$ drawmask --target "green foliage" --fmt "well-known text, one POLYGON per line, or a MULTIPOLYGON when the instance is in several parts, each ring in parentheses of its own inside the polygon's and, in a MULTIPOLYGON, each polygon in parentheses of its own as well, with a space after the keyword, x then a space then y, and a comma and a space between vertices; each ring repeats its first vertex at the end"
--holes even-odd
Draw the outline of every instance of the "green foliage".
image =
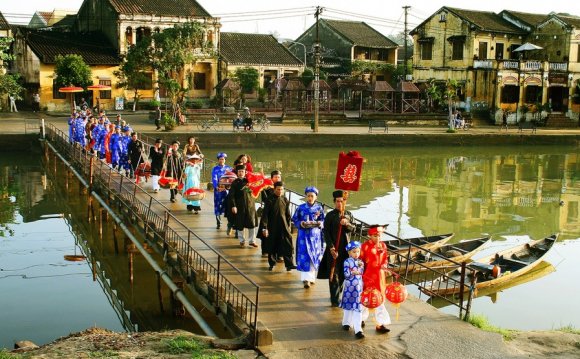
POLYGON ((155 100, 151 100, 149 103, 149 108, 154 109, 156 109, 156 107, 161 105, 160 101, 155 100))
POLYGON ((89 358, 118 358, 120 357, 119 353, 116 352, 111 350, 105 350, 103 351, 89 352, 88 354, 89 358))
POLYGON ((169 114, 168 113, 164 113, 162 119, 162 121, 167 131, 168 130, 173 130, 176 126, 177 124, 176 119, 169 114))
POLYGON ((67 56, 58 55, 55 59, 55 67, 56 83, 58 87, 77 86, 85 88, 92 84, 92 73, 90 68, 84 61, 80 55, 65 55, 67 56))
POLYGON ((0 359, 18 359, 25 358, 25 357, 18 354, 9 353, 6 349, 1 349, 0 352, 0 359))
POLYGON ((257 89, 259 85, 259 72, 254 68, 249 67, 240 68, 236 69, 234 76, 239 83, 243 93, 250 93, 257 89))
POLYGON ((263 104, 265 103, 267 94, 268 93, 267 89, 263 88, 259 88, 258 93, 258 101, 263 104))
POLYGON ((556 330, 566 333, 576 334, 580 335, 580 329, 578 329, 574 327, 571 325, 567 325, 556 330))
POLYGON ((197 109, 202 109, 204 106, 204 101, 200 99, 194 99, 187 102, 187 103, 190 108, 197 109))
POLYGON ((168 352, 172 354, 199 353, 209 347, 207 345, 193 338, 187 338, 182 336, 178 336, 169 340, 164 343, 166 347, 168 352))
POLYGON ((117 88, 122 88, 134 90, 134 97, 135 101, 133 108, 135 111, 140 97, 139 90, 151 88, 151 78, 150 74, 144 71, 151 68, 149 56, 151 42, 149 38, 144 38, 135 45, 130 47, 122 63, 117 71, 114 71, 114 75, 118 78, 117 88))
POLYGON ((6 65, 6 62, 14 59, 14 56, 8 52, 10 48, 10 46, 14 39, 10 37, 0 37, 0 62, 3 67, 7 66, 6 65))
POLYGON ((517 331, 514 330, 504 329, 490 324, 486 316, 477 314, 473 314, 469 316, 468 322, 472 325, 485 331, 497 333, 502 335, 505 340, 510 340, 513 338, 513 334, 517 331))
POLYGON ((432 112, 435 107, 440 105, 443 99, 443 90, 438 84, 435 79, 430 79, 427 87, 425 91, 428 99, 428 103, 430 109, 432 112))
POLYGON ((17 74, 11 75, 13 74, 0 74, 0 96, 12 94, 16 100, 21 100, 22 98, 21 94, 23 93, 24 89, 21 85, 19 80, 21 76, 17 74))
POLYGON ((308 86, 310 83, 310 82, 314 80, 315 76, 313 69, 309 68, 305 68, 305 69, 301 75, 301 80, 304 85, 304 86, 308 86))

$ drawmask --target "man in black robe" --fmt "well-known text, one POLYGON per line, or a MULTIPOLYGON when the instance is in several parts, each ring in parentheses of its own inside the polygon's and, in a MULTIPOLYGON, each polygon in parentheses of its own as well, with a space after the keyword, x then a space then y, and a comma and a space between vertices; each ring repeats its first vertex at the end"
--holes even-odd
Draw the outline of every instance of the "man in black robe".
POLYGON ((131 166, 131 178, 133 178, 136 171, 138 167, 143 162, 143 143, 139 140, 136 132, 131 133, 131 141, 128 146, 128 152, 129 162, 131 166))
POLYGON ((279 181, 274 184, 273 193, 266 202, 261 219, 262 235, 266 238, 269 267, 271 272, 277 261, 277 258, 283 258, 287 271, 297 268, 293 263, 293 254, 294 250, 291 231, 291 223, 290 202, 284 195, 284 187, 283 182, 279 181))
POLYGON ((319 279, 329 279, 330 298, 332 306, 338 307, 340 302, 339 298, 342 290, 344 279, 344 271, 343 266, 345 259, 349 257, 346 247, 350 240, 350 233, 356 229, 353 216, 350 212, 345 210, 346 202, 343 191, 337 189, 333 194, 335 208, 326 215, 324 222, 323 235, 326 246, 317 277, 319 279))
MULTIPOLYGON (((267 245, 268 238, 263 236, 263 231, 264 227, 262 225, 261 220, 259 225, 257 233, 257 237, 261 240, 262 244, 262 256, 267 258, 268 254, 267 250, 270 246, 267 245)), ((261 204, 262 212, 266 204, 273 195, 274 191, 274 188, 270 187, 261 191, 261 204)), ((270 179, 271 179, 273 183, 280 182, 282 181, 282 173, 278 170, 272 170, 270 179)), ((282 262, 282 258, 278 258, 278 262, 282 262)), ((261 216, 260 214, 257 215, 261 216)))
POLYGON ((244 248, 247 239, 251 247, 259 247, 255 242, 257 222, 258 222, 254 198, 252 197, 250 189, 247 187, 248 181, 245 177, 246 170, 244 165, 237 165, 235 169, 238 177, 232 183, 228 197, 229 207, 233 215, 234 227, 238 232, 238 237, 240 242, 240 246, 244 248), (244 230, 247 229, 247 236, 244 230))
POLYGON ((161 173, 163 169, 163 165, 165 157, 165 151, 162 141, 159 137, 155 142, 154 146, 151 147, 149 153, 149 159, 151 163, 152 186, 155 193, 159 192, 160 187, 158 183, 161 173))

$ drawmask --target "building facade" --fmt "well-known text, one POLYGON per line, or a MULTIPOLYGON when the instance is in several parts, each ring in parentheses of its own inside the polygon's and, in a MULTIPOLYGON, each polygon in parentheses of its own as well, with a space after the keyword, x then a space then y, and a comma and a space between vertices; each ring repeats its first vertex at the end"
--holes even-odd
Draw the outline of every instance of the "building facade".
POLYGON ((462 86, 460 97, 466 107, 475 102, 483 102, 492 109, 507 110, 514 113, 512 121, 531 120, 534 112, 545 110, 564 113, 577 122, 578 107, 574 102, 574 84, 580 77, 578 51, 580 18, 555 14, 532 14, 509 11, 498 13, 443 7, 410 32, 416 44, 413 59, 413 74, 415 82, 457 80, 462 86), (522 44, 531 43, 542 48, 536 50, 516 51, 522 44))

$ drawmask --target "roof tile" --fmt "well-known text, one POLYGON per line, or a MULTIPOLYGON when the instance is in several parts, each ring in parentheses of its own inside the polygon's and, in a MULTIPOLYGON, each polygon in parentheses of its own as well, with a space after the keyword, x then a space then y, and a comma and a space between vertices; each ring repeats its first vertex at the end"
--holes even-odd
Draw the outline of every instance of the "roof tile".
POLYGON ((231 64, 254 65, 268 64, 271 65, 280 65, 301 66, 302 62, 289 51, 286 47, 281 44, 271 35, 259 34, 237 33, 222 32, 221 37, 220 52, 222 57, 226 59, 231 64))
POLYGON ((361 46, 379 48, 393 48, 398 46, 398 45, 365 23, 363 22, 345 21, 322 19, 321 21, 325 22, 330 27, 347 39, 354 45, 361 46))
POLYGON ((522 33, 522 30, 493 12, 470 10, 461 9, 448 7, 447 9, 477 26, 484 31, 515 33, 522 33))
POLYGON ((118 65, 120 61, 115 49, 102 34, 95 33, 79 34, 69 32, 43 31, 27 30, 25 34, 28 44, 32 50, 39 58, 42 63, 49 64, 54 63, 57 55, 79 54, 88 65, 118 65))
POLYGON ((162 0, 158 1, 146 0, 109 0, 109 1, 116 11, 121 14, 151 14, 167 16, 182 16, 205 17, 212 17, 196 0, 162 0))

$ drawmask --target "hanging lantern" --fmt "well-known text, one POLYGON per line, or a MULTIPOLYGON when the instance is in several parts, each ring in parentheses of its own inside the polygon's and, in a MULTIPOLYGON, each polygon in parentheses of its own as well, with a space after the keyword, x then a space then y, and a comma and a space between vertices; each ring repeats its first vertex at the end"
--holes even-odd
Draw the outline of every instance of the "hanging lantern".
POLYGON ((378 289, 374 288, 368 288, 363 291, 363 292, 361 296, 361 304, 366 307, 370 309, 372 309, 376 308, 383 303, 383 297, 381 293, 378 289))
POLYGON ((396 309, 396 321, 399 317, 399 310, 400 304, 404 302, 408 298, 408 293, 406 287, 398 281, 395 281, 387 286, 385 293, 387 300, 392 303, 396 309))

